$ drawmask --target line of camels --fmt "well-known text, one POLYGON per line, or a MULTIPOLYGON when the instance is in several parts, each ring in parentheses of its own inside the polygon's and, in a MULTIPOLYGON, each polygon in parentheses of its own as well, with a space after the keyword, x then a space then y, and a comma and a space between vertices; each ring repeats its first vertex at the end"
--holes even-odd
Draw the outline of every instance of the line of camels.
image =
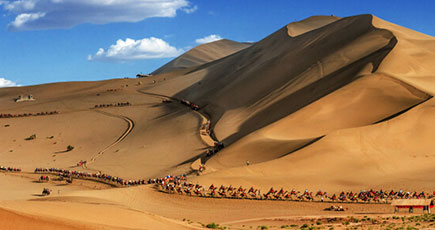
POLYGON ((372 189, 359 191, 359 192, 346 191, 336 194, 331 194, 321 190, 314 192, 307 190, 301 192, 294 189, 286 190, 283 188, 276 190, 272 187, 266 193, 262 193, 260 190, 253 187, 248 188, 221 185, 220 187, 217 187, 212 184, 207 189, 203 186, 186 182, 182 182, 174 180, 166 180, 157 185, 158 190, 171 194, 176 194, 200 197, 215 198, 238 199, 263 200, 301 201, 312 202, 326 202, 357 203, 388 203, 396 199, 431 199, 435 198, 435 191, 431 194, 423 192, 412 192, 400 190, 395 190, 385 191, 381 189, 377 190, 372 189))

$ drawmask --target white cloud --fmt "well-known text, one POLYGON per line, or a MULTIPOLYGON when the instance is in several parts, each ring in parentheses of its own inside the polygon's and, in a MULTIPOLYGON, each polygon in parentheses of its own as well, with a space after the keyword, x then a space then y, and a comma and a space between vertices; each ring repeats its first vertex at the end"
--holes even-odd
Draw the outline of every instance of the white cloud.
POLYGON ((198 10, 198 6, 196 5, 192 6, 194 7, 188 8, 184 8, 180 9, 183 10, 185 13, 190 14, 198 10))
POLYGON ((4 78, 0 78, 0 88, 2 87, 6 87, 19 86, 19 85, 12 81, 8 80, 4 78))
POLYGON ((26 24, 27 23, 29 23, 45 16, 45 13, 32 13, 30 14, 24 13, 19 15, 18 15, 14 21, 10 25, 15 28, 19 28, 26 24))
POLYGON ((221 36, 214 34, 201 38, 195 40, 196 43, 201 44, 213 42, 219 40, 223 39, 222 38, 221 36))
POLYGON ((105 24, 115 22, 136 22, 153 17, 175 17, 177 10, 182 10, 187 13, 193 13, 197 8, 197 6, 190 7, 188 0, 10 0, 8 1, 0 0, 0 5, 9 13, 16 16, 15 20, 8 25, 9 29, 14 31, 27 30, 55 29, 62 28, 70 28, 77 25, 86 23, 97 24, 105 24))
POLYGON ((128 38, 125 40, 121 39, 117 40, 116 44, 111 45, 107 50, 101 48, 97 51, 95 55, 89 55, 87 60, 110 61, 124 61, 144 59, 150 59, 163 58, 174 57, 180 55, 183 51, 182 49, 178 49, 172 46, 168 43, 160 38, 151 37, 149 38, 145 38, 141 40, 136 40, 128 38))

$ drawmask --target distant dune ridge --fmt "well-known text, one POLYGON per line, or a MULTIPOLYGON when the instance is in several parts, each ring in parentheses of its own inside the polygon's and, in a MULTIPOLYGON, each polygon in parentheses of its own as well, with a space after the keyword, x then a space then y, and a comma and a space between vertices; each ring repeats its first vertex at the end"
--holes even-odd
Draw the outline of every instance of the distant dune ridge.
MULTIPOLYGON (((201 113, 210 118, 215 137, 225 143, 226 148, 210 158, 201 158, 207 167, 203 175, 190 177, 191 181, 203 184, 253 186, 266 190, 271 186, 288 188, 335 191, 377 188, 391 189, 432 190, 435 185, 435 156, 433 141, 435 134, 435 102, 432 97, 435 92, 435 38, 385 21, 372 15, 359 15, 354 17, 314 16, 285 26, 260 41, 250 44, 222 40, 196 47, 153 72, 153 77, 138 79, 119 79, 96 82, 73 82, 0 89, 0 112, 13 114, 49 111, 59 111, 59 115, 0 119, 0 157, 2 164, 22 166, 24 170, 31 170, 35 167, 71 167, 81 160, 95 159, 87 165, 86 171, 100 171, 129 178, 145 178, 190 172, 190 165, 201 157, 208 146, 199 135, 203 117, 175 101, 171 103, 162 103, 163 99, 185 99, 199 105, 201 113), (97 108, 107 113, 95 111, 94 105, 129 101, 131 107, 97 108), (115 142, 130 126, 120 116, 133 120, 134 128, 120 143, 115 142), (15 103, 12 99, 18 95, 33 95, 38 100, 15 103), (68 145, 74 146, 74 151, 61 153, 68 145), (37 138, 28 142, 24 139, 35 133, 37 138)), ((0 215, 11 216, 16 214, 1 210, 0 215)), ((105 199, 111 200, 108 192, 105 199)))
POLYGON ((248 43, 241 43, 233 41, 226 39, 221 39, 213 42, 200 45, 190 50, 166 64, 153 72, 152 73, 153 75, 165 73, 170 72, 175 70, 184 69, 204 64, 224 57, 248 47, 252 44, 248 43))

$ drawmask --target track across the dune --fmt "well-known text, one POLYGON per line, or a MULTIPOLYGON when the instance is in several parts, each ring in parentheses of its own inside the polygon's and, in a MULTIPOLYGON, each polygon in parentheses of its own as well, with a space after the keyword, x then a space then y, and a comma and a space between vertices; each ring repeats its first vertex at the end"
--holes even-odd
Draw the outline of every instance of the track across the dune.
POLYGON ((104 152, 123 141, 132 131, 133 130, 135 125, 133 120, 125 116, 117 115, 116 115, 99 110, 95 110, 91 110, 108 116, 109 116, 123 119, 128 125, 127 129, 126 129, 118 139, 108 146, 93 156, 87 164, 94 162, 99 156, 103 155, 104 152))
MULTIPOLYGON (((201 129, 200 132, 200 136, 202 141, 207 145, 211 147, 214 146, 214 143, 219 141, 213 136, 212 130, 210 134, 201 129)), ((181 102, 181 100, 177 98, 171 97, 166 95, 150 93, 145 92, 138 90, 137 91, 138 93, 143 94, 149 96, 153 96, 157 97, 170 99, 177 102, 181 102)), ((198 115, 201 119, 201 126, 203 126, 207 123, 210 122, 210 119, 204 114, 199 111, 192 110, 194 113, 198 115)))

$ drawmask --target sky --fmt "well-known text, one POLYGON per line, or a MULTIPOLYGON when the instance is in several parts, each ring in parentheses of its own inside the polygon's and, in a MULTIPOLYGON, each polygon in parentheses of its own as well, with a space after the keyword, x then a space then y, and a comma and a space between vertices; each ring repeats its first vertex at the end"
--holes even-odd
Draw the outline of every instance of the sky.
POLYGON ((431 0, 410 1, 406 0, 233 0, 55 0, 0 0, 0 87, 29 85, 63 81, 90 81, 116 78, 133 77, 138 73, 149 73, 168 62, 175 57, 198 45, 224 38, 242 42, 253 42, 258 41, 291 22, 298 21, 313 15, 332 15, 343 17, 361 14, 373 14, 383 19, 435 37, 435 1, 431 0))

